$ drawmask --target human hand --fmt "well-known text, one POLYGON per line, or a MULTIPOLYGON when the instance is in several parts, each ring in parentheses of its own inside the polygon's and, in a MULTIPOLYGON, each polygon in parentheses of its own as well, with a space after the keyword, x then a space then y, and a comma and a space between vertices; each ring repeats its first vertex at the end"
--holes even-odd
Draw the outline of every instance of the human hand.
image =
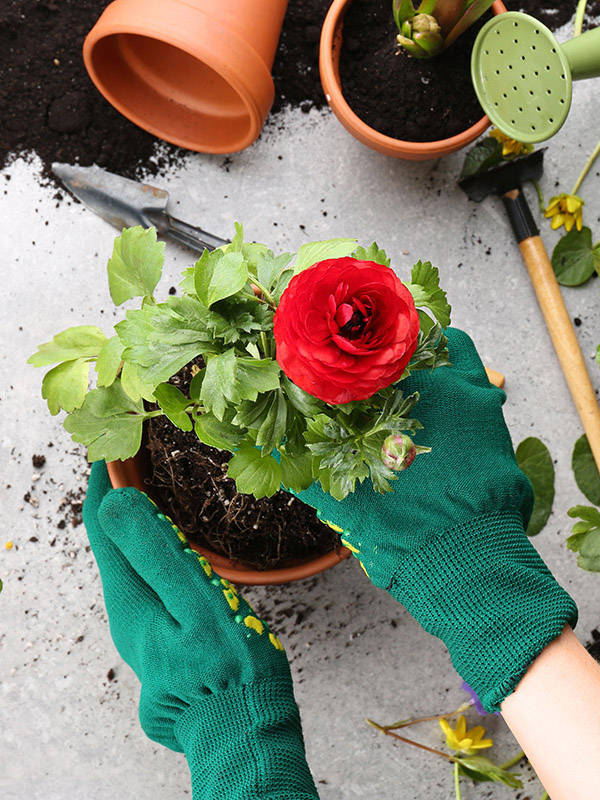
POLYGON ((214 574, 208 561, 190 549, 183 535, 144 494, 134 489, 112 490, 104 462, 94 463, 83 511, 88 536, 99 567, 112 637, 119 652, 141 680, 139 715, 142 728, 150 738, 177 752, 185 752, 191 772, 194 800, 257 800, 313 800, 319 798, 306 761, 299 714, 294 698, 289 665, 282 644, 229 582, 214 574))
POLYGON ((534 501, 529 481, 518 467, 501 408, 506 395, 490 383, 471 339, 459 329, 447 330, 451 366, 416 373, 401 384, 404 393, 423 392, 415 411, 424 428, 414 436, 415 443, 433 448, 431 453, 418 456, 393 484, 393 491, 384 495, 375 493, 367 480, 341 502, 321 490, 316 484, 296 496, 316 509, 320 518, 340 528, 342 540, 360 561, 373 583, 391 593, 428 631, 445 642, 458 673, 475 689, 487 711, 498 710, 500 702, 514 689, 530 662, 560 633, 566 623, 574 625, 577 615, 575 604, 555 580, 524 533, 534 501))

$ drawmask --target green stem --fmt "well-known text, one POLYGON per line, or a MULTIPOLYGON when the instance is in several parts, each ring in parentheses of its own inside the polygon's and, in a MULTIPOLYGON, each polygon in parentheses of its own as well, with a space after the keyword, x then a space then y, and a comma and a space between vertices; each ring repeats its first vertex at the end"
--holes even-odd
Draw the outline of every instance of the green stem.
POLYGON ((545 791, 541 799, 542 800, 549 800, 549 797, 548 792, 545 791))
POLYGON ((585 11, 586 10, 587 0, 579 0, 577 7, 575 16, 574 29, 574 37, 581 35, 585 11))
POLYGON ((439 756, 443 757, 443 758, 452 762, 456 762, 456 758, 440 751, 396 734, 386 729, 382 726, 369 719, 365 719, 368 724, 375 728, 385 735, 392 737, 398 740, 439 756))
POLYGON ((274 308, 276 308, 274 298, 269 292, 258 280, 254 275, 250 275, 250 281, 252 285, 256 286, 260 291, 268 303, 270 305, 274 308))
POLYGON ((535 188, 538 198, 539 207, 542 213, 545 211, 545 204, 543 194, 539 183, 537 180, 533 180, 532 182, 535 188))
POLYGON ((454 784, 455 790, 456 800, 461 800, 460 783, 459 765, 457 761, 454 764, 454 784))
POLYGON ((416 719, 410 719, 386 726, 380 726, 386 730, 390 730, 397 729, 414 725, 424 722, 435 721, 443 719, 451 718, 465 712, 472 705, 472 701, 467 701, 454 711, 439 715, 418 718, 416 719))
POLYGON ((599 154, 600 154, 600 142, 599 140, 596 146, 579 176, 572 190, 571 194, 576 194, 588 172, 590 170, 599 154))
POLYGON ((263 353, 266 358, 270 357, 269 346, 265 331, 261 331, 259 337, 262 345, 263 353))
POLYGON ((524 751, 520 751, 514 758, 500 765, 501 769, 507 770, 519 763, 525 756, 524 751))

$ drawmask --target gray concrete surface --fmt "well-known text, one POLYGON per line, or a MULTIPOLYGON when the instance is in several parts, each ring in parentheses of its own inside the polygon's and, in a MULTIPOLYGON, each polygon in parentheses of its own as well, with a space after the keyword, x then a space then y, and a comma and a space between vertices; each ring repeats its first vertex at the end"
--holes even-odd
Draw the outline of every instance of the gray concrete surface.
MULTIPOLYGON (((40 395, 41 372, 24 363, 37 345, 69 325, 99 322, 109 329, 112 313, 104 269, 115 231, 81 205, 55 199, 56 187, 40 185, 38 162, 17 160, 0 174, 0 258, 3 302, 0 361, 0 499, 3 521, 0 534, 0 576, 5 585, 0 601, 0 792, 4 800, 110 800, 142 796, 149 800, 191 796, 185 760, 144 737, 137 720, 138 681, 116 652, 109 635, 98 573, 82 525, 72 525, 73 500, 81 499, 88 475, 84 453, 48 412, 40 395), (42 469, 32 467, 34 453, 47 457, 42 469)), ((422 164, 396 161, 371 152, 349 136, 329 113, 292 111, 271 122, 256 145, 225 163, 222 157, 190 154, 185 163, 154 182, 171 190, 175 215, 227 237, 234 220, 243 221, 249 238, 270 243, 275 250, 295 249, 307 240, 354 235, 365 245, 374 239, 389 252, 398 275, 406 278, 415 259, 429 259, 438 266, 453 309, 453 323, 470 331, 486 364, 506 374, 506 417, 515 445, 530 434, 540 437, 549 445, 557 469, 554 513, 535 543, 560 582, 576 597, 581 613, 577 634, 585 643, 600 620, 600 575, 583 573, 564 545, 571 523, 565 510, 583 501, 570 468, 571 449, 582 431, 551 346, 525 270, 498 201, 470 204, 455 184, 464 154, 422 164)), ((291 586, 248 590, 247 596, 280 633, 292 660, 310 762, 323 799, 378 798, 442 800, 453 796, 451 773, 444 762, 408 746, 394 743, 366 726, 365 716, 381 722, 450 710, 466 699, 442 645, 425 633, 391 598, 372 587, 352 560, 314 579, 291 586), (276 613, 293 607, 292 617, 276 613)), ((577 84, 573 108, 565 128, 549 143, 543 188, 547 198, 559 187, 568 192, 598 135, 598 83, 577 84)), ((596 388, 600 386, 600 372, 592 357, 600 338, 598 280, 563 293, 571 315, 583 321, 577 333, 596 388)), ((518 748, 501 719, 490 716, 483 722, 497 742, 493 754, 502 762, 518 748)), ((597 168, 584 185, 586 221, 599 232, 600 202, 597 168)), ((194 256, 168 243, 164 291, 194 256)), ((516 796, 508 787, 464 783, 464 800, 516 796)), ((541 798, 542 789, 529 769, 523 768, 526 789, 519 797, 541 798)), ((435 747, 443 743, 436 724, 418 731, 420 740, 435 747)), ((549 249, 558 238, 545 223, 542 231, 549 249)))

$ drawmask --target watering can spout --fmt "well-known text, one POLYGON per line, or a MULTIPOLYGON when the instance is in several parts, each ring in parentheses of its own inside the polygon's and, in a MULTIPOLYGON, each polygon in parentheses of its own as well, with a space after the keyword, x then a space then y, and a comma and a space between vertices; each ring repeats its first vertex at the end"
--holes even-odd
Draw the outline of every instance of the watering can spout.
POLYGON ((561 48, 568 61, 573 80, 579 80, 600 77, 600 27, 588 31, 562 44, 561 48))

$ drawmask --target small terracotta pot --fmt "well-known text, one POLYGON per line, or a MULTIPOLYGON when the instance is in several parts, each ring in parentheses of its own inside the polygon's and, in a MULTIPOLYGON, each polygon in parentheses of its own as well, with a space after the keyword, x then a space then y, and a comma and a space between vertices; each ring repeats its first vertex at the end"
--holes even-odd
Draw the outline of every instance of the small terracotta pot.
MULTIPOLYGON (((350 550, 340 544, 333 550, 320 556, 287 562, 279 568, 263 571, 237 565, 226 557, 191 543, 189 544, 194 550, 207 558, 218 575, 236 584, 255 585, 268 585, 288 583, 308 578, 327 570, 344 560, 350 555, 350 550)), ((135 457, 124 461, 107 462, 108 473, 113 488, 133 487, 150 495, 154 501, 160 504, 157 497, 152 496, 152 492, 143 479, 150 473, 149 459, 140 451, 135 457)))
POLYGON ((257 138, 273 102, 274 92, 271 70, 288 0, 255 0, 249 3, 242 0, 116 0, 107 7, 84 42, 83 53, 85 65, 93 82, 106 99, 126 117, 155 136, 187 149, 211 153, 229 153, 244 149, 257 138))
MULTIPOLYGON (((425 160, 434 159, 454 152, 468 145, 482 134, 491 124, 487 116, 483 116, 478 122, 461 133, 446 139, 428 142, 414 142, 396 139, 381 133, 370 127, 356 115, 346 101, 342 93, 339 66, 344 17, 353 0, 333 0, 324 22, 321 34, 319 63, 321 80, 327 102, 342 125, 357 139, 372 149, 389 156, 410 160, 425 160)), ((505 13, 507 7, 499 0, 492 4, 493 14, 505 13)))

